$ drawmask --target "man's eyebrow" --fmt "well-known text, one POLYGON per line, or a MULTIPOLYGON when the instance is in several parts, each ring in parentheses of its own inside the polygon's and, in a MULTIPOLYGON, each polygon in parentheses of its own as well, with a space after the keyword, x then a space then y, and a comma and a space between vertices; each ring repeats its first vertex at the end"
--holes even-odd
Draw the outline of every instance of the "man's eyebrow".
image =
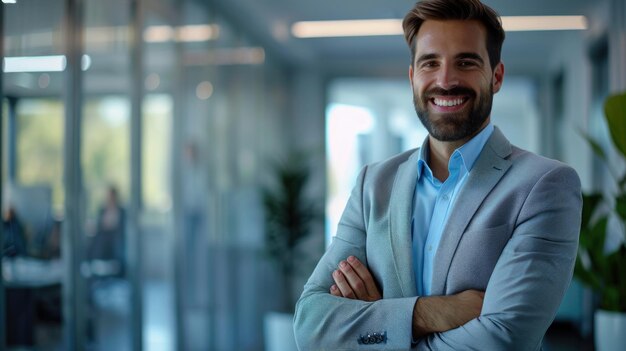
POLYGON ((430 53, 428 54, 424 54, 418 57, 416 61, 416 63, 421 63, 419 62, 427 61, 433 59, 439 58, 441 56, 439 55, 434 53, 430 53))
POLYGON ((476 53, 468 52, 464 53, 461 53, 457 55, 456 56, 457 59, 470 59, 475 60, 481 63, 482 64, 484 64, 484 61, 482 57, 476 53))

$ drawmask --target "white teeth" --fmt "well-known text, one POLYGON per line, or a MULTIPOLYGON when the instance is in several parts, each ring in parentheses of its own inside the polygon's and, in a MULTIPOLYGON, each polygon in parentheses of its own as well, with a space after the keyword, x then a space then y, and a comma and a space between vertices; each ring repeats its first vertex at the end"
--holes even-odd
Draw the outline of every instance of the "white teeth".
POLYGON ((460 98, 458 99, 450 100, 446 100, 434 98, 434 103, 438 106, 443 106, 447 107, 454 106, 462 104, 464 100, 460 98))

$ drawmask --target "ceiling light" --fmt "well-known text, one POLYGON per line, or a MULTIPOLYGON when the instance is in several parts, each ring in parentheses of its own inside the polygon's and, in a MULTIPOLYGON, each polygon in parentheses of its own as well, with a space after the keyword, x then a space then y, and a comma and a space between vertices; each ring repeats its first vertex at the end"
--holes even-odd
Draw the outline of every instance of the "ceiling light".
POLYGON ((237 48, 218 48, 205 52, 190 52, 185 55, 183 61, 184 65, 193 66, 220 65, 259 65, 265 63, 265 50, 261 47, 239 47, 237 48))
POLYGON ((143 35, 144 41, 154 43, 167 42, 175 40, 181 42, 202 42, 216 39, 219 35, 219 25, 189 25, 174 27, 163 25, 161 26, 150 26, 145 29, 143 35))
POLYGON ((82 71, 86 71, 91 67, 92 61, 90 56, 85 54, 81 56, 81 69, 82 71))
POLYGON ((214 89, 212 84, 208 81, 202 81, 204 82, 199 83, 196 88, 196 95, 198 99, 202 100, 206 100, 212 96, 214 89))
MULTIPOLYGON (((297 38, 347 37, 358 36, 378 36, 399 35, 403 35, 402 23, 402 19, 375 19, 373 20, 354 20, 332 21, 304 21, 294 23, 291 28, 292 35, 297 38)), ((557 30, 584 30, 588 28, 587 23, 587 19, 583 16, 502 16, 501 18, 505 31, 534 31, 557 30)))
POLYGON ((506 31, 538 31, 561 30, 585 30, 588 28, 587 23, 587 19, 583 16, 502 16, 502 22, 503 26, 506 31))
POLYGON ((378 20, 356 20, 334 21, 304 21, 293 24, 291 29, 293 36, 299 38, 334 37, 368 36, 391 35, 399 35, 403 33, 402 26, 402 20, 396 19, 382 19, 378 20))
MULTIPOLYGON (((64 71, 67 65, 67 59, 65 55, 52 55, 48 56, 15 57, 5 57, 3 63, 3 71, 6 73, 31 72, 60 72, 64 71)), ((83 54, 81 58, 81 70, 84 71, 88 70, 91 66, 92 62, 91 56, 83 54)))
POLYGON ((66 66, 67 61, 65 55, 53 55, 51 56, 42 56, 20 57, 4 57, 3 71, 6 73, 25 72, 57 72, 64 71, 66 66))
POLYGON ((187 26, 176 27, 176 40, 184 42, 200 42, 205 41, 212 40, 217 38, 219 34, 219 26, 215 25, 185 25, 187 26))
POLYGON ((162 26, 151 26, 147 27, 144 31, 143 36, 144 41, 149 42, 166 42, 172 40, 174 36, 174 31, 172 27, 164 25, 162 26))
POLYGON ((16 0, 2 0, 2 3, 9 4, 15 4, 16 2, 16 0))

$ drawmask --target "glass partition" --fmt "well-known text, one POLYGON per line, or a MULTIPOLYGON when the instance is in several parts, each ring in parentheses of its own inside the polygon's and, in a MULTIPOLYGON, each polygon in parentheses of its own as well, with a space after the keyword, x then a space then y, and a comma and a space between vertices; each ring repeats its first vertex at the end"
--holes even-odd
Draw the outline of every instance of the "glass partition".
POLYGON ((9 349, 24 347, 42 349, 59 346, 62 342, 65 324, 62 317, 62 289, 63 273, 61 245, 61 228, 63 224, 64 188, 63 184, 64 112, 63 92, 65 61, 62 38, 63 0, 46 1, 25 1, 13 4, 3 4, 3 17, 1 21, 3 28, 3 118, 3 185, 2 214, 5 239, 2 255, 2 276, 5 294, 6 345, 9 349))
POLYGON ((83 210, 83 261, 81 271, 84 281, 85 339, 88 346, 96 350, 118 350, 131 349, 132 328, 131 287, 129 276, 129 222, 130 175, 131 55, 131 0, 116 0, 108 1, 88 0, 83 3, 84 17, 82 21, 83 28, 82 85, 81 159, 83 210))

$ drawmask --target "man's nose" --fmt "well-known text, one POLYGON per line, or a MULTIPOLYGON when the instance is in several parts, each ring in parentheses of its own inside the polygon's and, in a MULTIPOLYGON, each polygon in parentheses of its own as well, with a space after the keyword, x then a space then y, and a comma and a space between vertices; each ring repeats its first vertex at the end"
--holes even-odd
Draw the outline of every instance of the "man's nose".
POLYGON ((455 87, 459 85, 459 79, 457 70, 451 65, 447 64, 443 64, 437 72, 436 83, 438 87, 448 90, 455 87))

